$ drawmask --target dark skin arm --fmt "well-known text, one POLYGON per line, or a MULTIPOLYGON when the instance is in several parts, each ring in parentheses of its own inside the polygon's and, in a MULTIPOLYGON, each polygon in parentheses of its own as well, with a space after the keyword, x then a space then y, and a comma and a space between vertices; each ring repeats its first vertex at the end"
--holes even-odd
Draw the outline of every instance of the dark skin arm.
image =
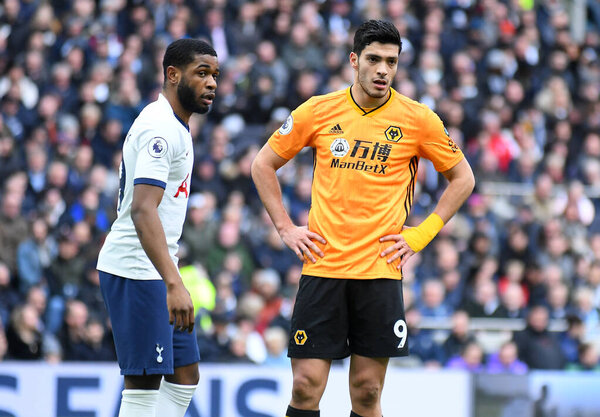
POLYGON ((304 261, 305 257, 314 263, 316 259, 314 254, 323 257, 323 252, 313 241, 314 239, 326 245, 325 239, 316 233, 310 231, 305 227, 296 226, 290 218, 283 204, 280 185, 275 172, 288 161, 275 153, 269 145, 265 144, 258 154, 253 162, 251 170, 252 177, 262 201, 284 243, 295 252, 299 259, 304 261))
POLYGON ((194 326, 194 310, 191 298, 181 279, 179 272, 169 254, 165 234, 158 213, 158 206, 161 202, 164 190, 158 186, 139 184, 134 186, 131 216, 140 242, 144 250, 164 281, 167 289, 167 305, 169 312, 169 319, 171 324, 175 324, 176 329, 186 330, 191 333, 194 326))

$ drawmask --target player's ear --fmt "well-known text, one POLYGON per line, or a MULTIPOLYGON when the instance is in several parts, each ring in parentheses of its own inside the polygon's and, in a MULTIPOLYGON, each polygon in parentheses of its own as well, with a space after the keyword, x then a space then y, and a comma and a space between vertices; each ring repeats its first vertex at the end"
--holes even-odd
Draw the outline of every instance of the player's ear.
POLYGON ((168 84, 177 85, 178 85, 181 76, 181 72, 177 67, 173 66, 168 66, 166 71, 167 79, 168 84))
POLYGON ((351 52, 349 58, 351 65, 353 68, 353 69, 357 70, 358 68, 358 61, 359 57, 358 56, 355 52, 351 52))

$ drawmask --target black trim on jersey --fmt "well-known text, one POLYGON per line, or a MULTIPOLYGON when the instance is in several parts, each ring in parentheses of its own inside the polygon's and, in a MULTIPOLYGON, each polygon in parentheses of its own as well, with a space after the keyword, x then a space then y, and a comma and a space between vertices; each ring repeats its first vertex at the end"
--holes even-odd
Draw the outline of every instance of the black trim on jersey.
POLYGON ((356 101, 353 96, 352 91, 352 86, 350 86, 350 95, 355 105, 363 112, 363 116, 373 112, 385 105, 390 99, 392 95, 392 92, 390 88, 389 93, 388 97, 385 102, 375 108, 371 109, 372 110, 367 111, 360 106, 356 101))
MULTIPOLYGON (((313 147, 312 149, 313 153, 313 168, 311 186, 311 191, 314 184, 315 173, 317 165, 317 155, 316 148, 313 147)), ((311 204, 309 210, 312 209, 312 198, 311 200, 311 204)), ((312 190, 311 192, 311 197, 312 195, 312 190)), ((309 226, 308 223, 307 226, 309 226)))
POLYGON ((119 212, 121 208, 122 201, 124 196, 124 190, 126 183, 126 171, 124 162, 124 158, 122 158, 121 163, 121 168, 119 182, 119 188, 118 201, 117 212, 119 212))
POLYGON ((174 115, 177 120, 185 127, 188 132, 190 132, 190 129, 188 125, 174 112, 173 113, 174 115))
POLYGON ((404 203, 404 207, 406 212, 406 217, 407 219, 409 214, 413 203, 414 191, 415 187, 417 170, 418 166, 418 157, 413 156, 409 163, 409 170, 411 175, 411 179, 408 185, 406 190, 406 194, 404 203))

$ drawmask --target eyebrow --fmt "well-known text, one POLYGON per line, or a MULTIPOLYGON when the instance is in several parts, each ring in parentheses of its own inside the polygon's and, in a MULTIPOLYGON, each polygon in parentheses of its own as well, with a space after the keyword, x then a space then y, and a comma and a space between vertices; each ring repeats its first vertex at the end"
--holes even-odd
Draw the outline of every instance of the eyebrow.
POLYGON ((367 57, 377 58, 389 60, 390 59, 398 59, 398 57, 396 56, 388 56, 386 57, 372 53, 367 53, 366 56, 367 57))
MULTIPOLYGON (((209 69, 209 71, 212 67, 208 64, 198 64, 194 69, 194 70, 203 69, 209 69)), ((216 67, 213 72, 220 72, 220 68, 218 67, 216 67)))

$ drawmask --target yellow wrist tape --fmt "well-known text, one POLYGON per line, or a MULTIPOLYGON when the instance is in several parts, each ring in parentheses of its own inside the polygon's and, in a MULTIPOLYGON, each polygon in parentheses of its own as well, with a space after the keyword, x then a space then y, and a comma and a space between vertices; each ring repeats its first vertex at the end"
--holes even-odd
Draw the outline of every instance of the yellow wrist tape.
POLYGON ((444 222, 438 214, 432 213, 420 224, 418 226, 404 230, 401 233, 409 247, 415 252, 419 252, 428 245, 444 226, 444 222))

